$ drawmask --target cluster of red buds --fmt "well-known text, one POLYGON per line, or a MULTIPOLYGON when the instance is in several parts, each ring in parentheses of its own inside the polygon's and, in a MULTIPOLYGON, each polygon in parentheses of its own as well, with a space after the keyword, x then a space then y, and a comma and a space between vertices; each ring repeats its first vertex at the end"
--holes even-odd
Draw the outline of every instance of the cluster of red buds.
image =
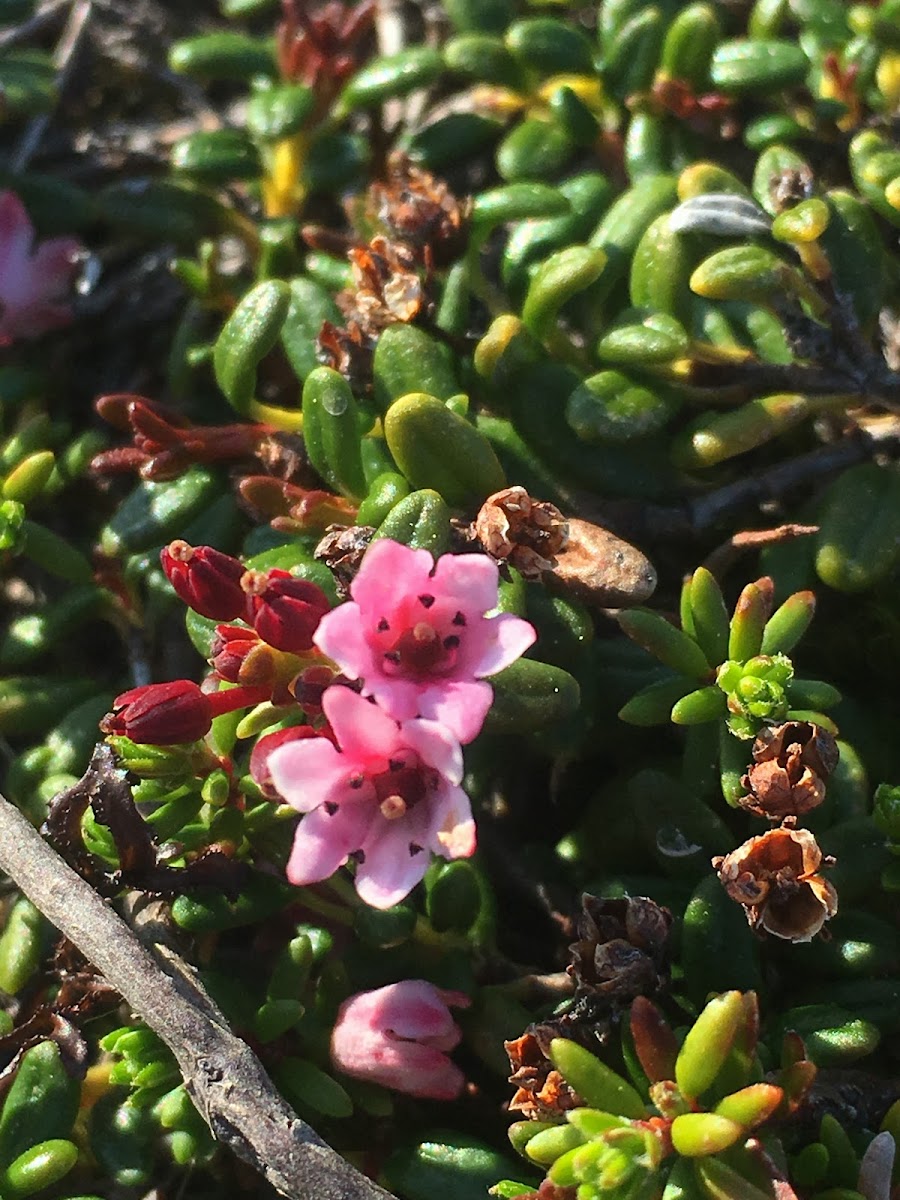
POLYGON ((319 111, 326 111, 346 80, 357 70, 364 58, 365 44, 373 28, 376 9, 375 0, 365 0, 355 5, 348 6, 338 0, 332 0, 311 11, 307 11, 306 0, 283 0, 283 18, 277 30, 277 50, 279 70, 282 78, 304 84, 315 92, 319 111))
POLYGON ((734 116, 734 99, 719 92, 697 94, 689 83, 683 80, 659 76, 653 83, 650 93, 650 102, 653 107, 670 114, 699 133, 714 133, 724 139, 733 139, 740 131, 740 127, 734 116))
POLYGON ((282 705, 299 701, 305 710, 318 710, 323 690, 333 681, 336 671, 313 650, 313 636, 322 616, 331 608, 328 599, 320 588, 281 569, 247 570, 240 561, 207 546, 194 547, 178 539, 161 551, 162 566, 177 595, 199 615, 229 624, 217 625, 210 661, 214 671, 211 681, 235 686, 207 692, 191 681, 181 680, 133 689, 116 698, 113 711, 100 725, 105 733, 124 735, 138 742, 163 745, 191 742, 207 734, 214 717, 266 701, 282 705))
POLYGON ((143 479, 155 481, 171 480, 181 475, 194 463, 239 462, 253 457, 274 431, 266 424, 238 423, 219 426, 195 426, 175 411, 145 398, 129 394, 114 394, 101 397, 96 404, 98 414, 120 431, 132 434, 132 445, 113 448, 94 456, 91 467, 96 474, 110 474, 137 471, 143 479))
POLYGON ((345 498, 317 488, 305 488, 286 480, 282 480, 269 475, 247 475, 238 482, 238 493, 242 502, 257 519, 268 520, 274 530, 290 534, 313 531, 323 533, 333 524, 344 526, 352 523, 356 516, 357 507, 345 498))

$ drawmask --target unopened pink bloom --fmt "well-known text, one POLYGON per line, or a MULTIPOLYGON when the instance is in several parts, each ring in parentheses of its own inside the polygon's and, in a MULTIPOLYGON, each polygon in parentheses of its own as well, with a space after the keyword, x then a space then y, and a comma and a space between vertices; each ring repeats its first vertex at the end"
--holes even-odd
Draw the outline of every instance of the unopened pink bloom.
POLYGON ((7 345, 16 340, 36 337, 45 332, 66 325, 71 319, 71 310, 66 298, 74 277, 81 248, 75 239, 64 237, 54 238, 43 242, 33 250, 34 229, 20 198, 11 190, 0 193, 0 345, 7 345))
POLYGON ((442 555, 435 564, 431 554, 385 539, 372 544, 350 589, 352 600, 324 615, 314 636, 315 645, 336 662, 347 677, 363 681, 363 695, 372 695, 386 712, 402 721, 418 715, 443 724, 464 744, 478 734, 493 699, 492 687, 481 679, 494 674, 518 659, 536 638, 531 624, 511 614, 484 615, 498 605, 499 567, 484 554, 442 555))
POLYGON ((323 694, 322 707, 340 749, 323 737, 291 742, 274 749, 268 756, 268 774, 277 792, 304 816, 297 829, 287 872, 290 881, 301 886, 327 879, 352 856, 357 862, 355 885, 360 897, 375 908, 387 908, 401 901, 422 878, 429 863, 429 850, 449 859, 471 855, 475 848, 475 830, 469 799, 459 785, 462 775, 462 753, 458 744, 439 723, 424 720, 396 721, 345 686, 332 686, 323 694))
POLYGON ((466 1007, 470 1002, 464 993, 442 990, 423 980, 406 980, 354 996, 341 1006, 331 1040, 331 1055, 334 1066, 346 1074, 380 1084, 416 1097, 451 1100, 458 1096, 464 1084, 464 1075, 446 1054, 460 1042, 461 1034, 447 1006, 466 1007))

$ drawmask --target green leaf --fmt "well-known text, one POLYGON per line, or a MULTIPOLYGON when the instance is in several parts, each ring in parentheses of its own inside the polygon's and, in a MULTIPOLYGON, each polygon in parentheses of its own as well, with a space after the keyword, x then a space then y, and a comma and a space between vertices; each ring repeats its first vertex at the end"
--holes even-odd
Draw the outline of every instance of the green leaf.
POLYGON ((642 1099, 635 1089, 594 1055, 576 1043, 565 1038, 554 1038, 550 1045, 550 1058, 567 1082, 585 1101, 592 1108, 635 1119, 646 1117, 646 1107, 642 1099))
POLYGON ((272 350, 278 339, 291 302, 291 292, 287 285, 280 281, 271 280, 259 284, 247 292, 227 321, 215 343, 213 361, 217 383, 234 409, 242 415, 246 415, 255 394, 257 368, 261 360, 272 350))

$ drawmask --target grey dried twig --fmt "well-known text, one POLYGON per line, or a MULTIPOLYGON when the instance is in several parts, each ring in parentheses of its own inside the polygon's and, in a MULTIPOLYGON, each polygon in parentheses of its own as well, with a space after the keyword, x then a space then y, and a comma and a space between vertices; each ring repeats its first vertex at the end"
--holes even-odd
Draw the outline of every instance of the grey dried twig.
POLYGON ((231 1029, 188 965, 170 951, 154 955, 96 891, 57 855, 18 810, 0 795, 0 868, 63 934, 80 950, 141 1017, 166 1043, 177 1060, 188 1091, 216 1138, 255 1168, 284 1196, 298 1200, 392 1200, 389 1194, 354 1169, 293 1112, 274 1087, 257 1056, 231 1029))

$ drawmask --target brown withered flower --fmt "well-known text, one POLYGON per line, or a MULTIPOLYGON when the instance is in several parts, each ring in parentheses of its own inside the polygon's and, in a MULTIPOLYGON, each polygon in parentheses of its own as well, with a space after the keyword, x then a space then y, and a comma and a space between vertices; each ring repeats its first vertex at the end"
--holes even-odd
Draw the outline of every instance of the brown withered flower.
POLYGON ((369 219, 383 227, 391 239, 403 242, 415 249, 424 262, 427 255, 435 266, 444 266, 458 258, 465 248, 471 201, 457 199, 445 182, 416 166, 401 152, 393 151, 388 160, 386 181, 376 181, 369 189, 366 206, 369 219))
POLYGON ((762 730, 755 740, 752 751, 753 763, 742 781, 749 793, 738 801, 741 806, 759 816, 778 821, 790 816, 800 816, 821 804, 825 796, 827 780, 838 764, 839 752, 834 736, 822 727, 808 721, 791 721, 762 730))
POLYGON ((618 899, 601 899, 585 893, 582 898, 582 911, 577 920, 578 940, 570 946, 571 961, 567 969, 577 982, 576 998, 586 990, 601 996, 615 1005, 627 1003, 639 995, 653 995, 666 986, 669 978, 671 913, 647 897, 629 897, 618 899))
POLYGON ((324 321, 317 338, 316 347, 316 356, 319 362, 339 372, 347 380, 355 394, 367 394, 372 388, 372 361, 375 339, 366 335, 358 323, 351 319, 345 327, 339 327, 328 321, 324 321))
POLYGON ((375 530, 372 526, 354 526, 332 525, 326 529, 325 535, 316 546, 314 553, 315 558, 324 562, 333 573, 340 593, 345 596, 349 593, 350 586, 358 571, 375 530))
POLYGON ((564 548, 557 553, 557 562, 543 574, 543 581, 554 590, 593 605, 618 608, 642 603, 655 591, 657 576, 654 567, 640 550, 602 527, 577 518, 568 518, 568 540, 564 548))
POLYGON ((424 288, 416 269, 417 265, 413 251, 401 243, 389 241, 377 234, 368 245, 352 249, 349 253, 353 284, 337 295, 336 302, 346 317, 356 321, 364 334, 376 335, 389 325, 400 322, 410 323, 423 312, 426 304, 424 288))
POLYGON ((520 1113, 530 1121, 557 1117, 569 1110, 583 1105, 583 1101, 566 1082, 561 1074, 554 1066, 546 1052, 550 1041, 537 1036, 539 1027, 531 1026, 521 1037, 504 1043, 512 1071, 508 1081, 516 1085, 517 1090, 510 1104, 510 1110, 520 1113))
POLYGON ((832 865, 833 860, 825 859, 812 833, 785 825, 748 840, 730 854, 712 859, 712 864, 729 896, 744 906, 748 922, 755 931, 763 931, 792 942, 809 942, 838 910, 838 897, 833 885, 818 873, 821 867, 832 865))
POLYGON ((538 580, 544 571, 556 565, 558 554, 565 549, 568 539, 568 523, 556 506, 548 502, 533 500, 522 486, 514 486, 492 494, 484 503, 472 527, 472 532, 489 555, 499 562, 507 562, 527 579, 538 580))

